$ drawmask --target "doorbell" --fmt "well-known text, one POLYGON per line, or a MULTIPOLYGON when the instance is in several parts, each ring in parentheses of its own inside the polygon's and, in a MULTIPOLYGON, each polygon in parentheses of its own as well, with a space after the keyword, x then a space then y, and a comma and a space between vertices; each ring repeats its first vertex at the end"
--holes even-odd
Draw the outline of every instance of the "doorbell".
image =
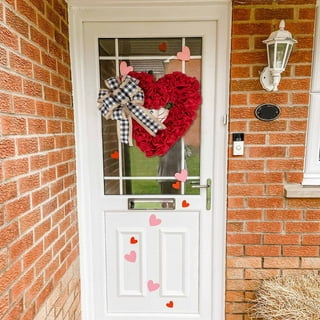
POLYGON ((233 156, 239 156, 244 154, 244 133, 233 133, 233 156))

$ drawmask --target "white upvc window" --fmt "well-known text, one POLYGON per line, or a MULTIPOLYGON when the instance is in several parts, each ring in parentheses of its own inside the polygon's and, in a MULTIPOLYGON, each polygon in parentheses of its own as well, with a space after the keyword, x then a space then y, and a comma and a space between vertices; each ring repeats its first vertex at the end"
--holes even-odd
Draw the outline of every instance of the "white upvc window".
POLYGON ((305 186, 320 186, 320 71, 320 31, 320 0, 317 1, 316 18, 315 43, 314 50, 312 72, 312 77, 311 96, 309 114, 309 120, 307 136, 307 144, 305 164, 304 177, 302 183, 305 186))

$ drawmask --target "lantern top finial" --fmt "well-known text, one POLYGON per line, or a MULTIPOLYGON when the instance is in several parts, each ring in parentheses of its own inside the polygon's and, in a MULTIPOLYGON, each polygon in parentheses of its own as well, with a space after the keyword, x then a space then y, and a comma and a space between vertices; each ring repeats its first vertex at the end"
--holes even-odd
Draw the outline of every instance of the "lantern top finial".
POLYGON ((293 40, 292 34, 287 30, 285 30, 285 21, 283 20, 282 19, 279 25, 279 30, 274 31, 269 35, 268 39, 264 40, 263 43, 267 43, 266 44, 277 41, 289 41, 293 44, 297 42, 294 38, 293 40))
POLYGON ((282 32, 285 28, 285 21, 283 20, 281 20, 279 26, 279 28, 282 32))

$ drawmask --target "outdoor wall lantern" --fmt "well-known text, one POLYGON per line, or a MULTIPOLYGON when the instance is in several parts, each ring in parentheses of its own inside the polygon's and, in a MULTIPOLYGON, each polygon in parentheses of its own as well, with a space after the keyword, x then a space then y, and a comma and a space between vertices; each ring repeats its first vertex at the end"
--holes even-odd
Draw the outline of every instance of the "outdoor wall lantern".
POLYGON ((284 30, 285 26, 285 21, 281 20, 279 27, 279 30, 272 32, 268 38, 262 42, 266 44, 267 48, 268 64, 261 73, 260 77, 260 81, 263 88, 267 91, 277 91, 279 83, 281 78, 281 74, 285 69, 289 59, 292 49, 293 45, 297 42, 292 36, 290 32, 286 30, 284 30))

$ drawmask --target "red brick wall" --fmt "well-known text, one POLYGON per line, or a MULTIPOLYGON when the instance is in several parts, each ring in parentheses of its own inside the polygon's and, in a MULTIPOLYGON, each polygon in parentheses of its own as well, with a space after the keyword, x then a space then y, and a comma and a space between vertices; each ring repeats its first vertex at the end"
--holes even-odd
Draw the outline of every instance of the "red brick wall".
POLYGON ((242 131, 245 135, 245 155, 236 157, 231 155, 231 135, 228 168, 227 272, 226 313, 226 320, 240 320, 247 319, 247 302, 253 297, 261 279, 275 275, 297 272, 320 267, 319 249, 320 239, 320 199, 287 199, 284 195, 284 184, 301 183, 303 172, 311 70, 315 8, 315 0, 233 0, 232 47, 231 65, 230 122, 230 134, 242 131), (283 73, 278 92, 270 93, 263 90, 259 81, 259 74, 267 63, 266 48, 262 42, 278 26, 280 19, 285 19, 287 28, 298 42, 295 46, 286 71, 283 73), (264 122, 255 118, 254 110, 257 105, 267 102, 278 104, 282 110, 280 118, 271 122, 264 122))
POLYGON ((71 86, 68 35, 67 6, 64 0, 1 0, 0 5, 0 168, 0 320, 34 319, 45 303, 48 313, 54 305, 54 313, 57 319, 61 310, 64 319, 79 319, 79 278, 77 265, 78 251, 78 239, 76 206, 74 132, 73 111, 71 103, 71 86), (51 306, 47 300, 58 287, 74 299, 66 308, 66 300, 60 299, 59 306, 54 304, 58 301, 51 297, 51 306), (63 278, 72 281, 72 285, 61 282, 63 278))

